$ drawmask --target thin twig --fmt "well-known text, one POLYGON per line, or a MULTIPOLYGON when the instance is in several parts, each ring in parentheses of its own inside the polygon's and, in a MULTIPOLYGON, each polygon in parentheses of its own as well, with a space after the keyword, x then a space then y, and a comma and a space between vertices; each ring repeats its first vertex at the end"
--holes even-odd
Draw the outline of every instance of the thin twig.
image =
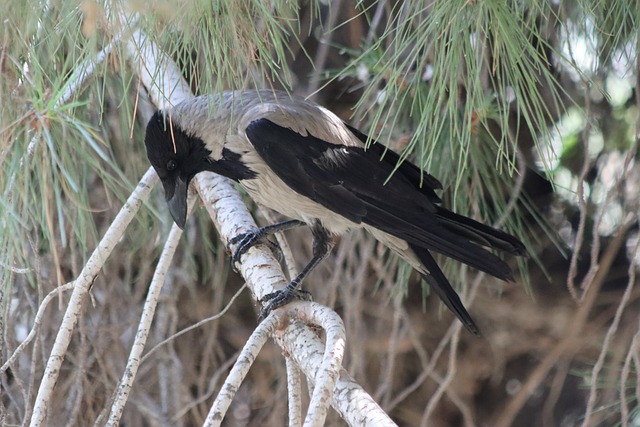
POLYGON ((186 327, 167 338, 159 342, 141 357, 140 363, 142 363, 155 352, 163 346, 175 340, 179 337, 189 332, 199 328, 208 323, 214 320, 220 319, 232 306, 237 299, 247 287, 245 283, 231 298, 224 308, 218 313, 203 319, 187 327, 186 327))
POLYGON ((325 69, 325 65, 328 55, 334 28, 337 22, 341 8, 342 0, 333 0, 329 5, 329 18, 327 24, 327 30, 322 35, 318 43, 318 48, 313 62, 314 68, 313 72, 309 79, 309 85, 306 92, 310 94, 309 99, 314 99, 319 87, 321 79, 321 74, 325 69))
MULTIPOLYGON (((567 278, 567 287, 572 298, 576 301, 581 300, 575 285, 575 279, 577 275, 578 259, 579 258, 584 240, 586 225, 586 220, 588 215, 587 204, 585 197, 584 189, 586 177, 591 165, 591 161, 589 153, 589 140, 591 127, 590 118, 591 103, 589 91, 585 89, 585 108, 586 122, 581 137, 583 144, 582 152, 584 156, 583 162, 578 181, 577 200, 580 216, 577 230, 567 278)), ((593 261, 587 276, 588 278, 593 277, 598 267, 593 261)), ((584 289, 582 297, 583 299, 588 291, 584 289)), ((571 45, 569 41, 569 50, 571 50, 571 45)), ((587 85, 587 81, 583 81, 583 84, 587 85)), ((593 253, 595 252, 592 247, 593 253)), ((597 234, 593 237, 597 237, 597 234)))
POLYGON ((582 304, 578 309, 571 323, 571 329, 566 333, 564 338, 551 349, 523 384, 520 390, 506 405, 492 425, 496 427, 507 427, 512 425, 515 418, 533 392, 547 376, 550 370, 554 368, 561 357, 571 357, 577 351, 577 347, 580 342, 581 334, 591 309, 595 303, 600 290, 615 258, 627 237, 627 233, 634 222, 628 222, 618 229, 618 233, 609 244, 601 258, 599 271, 594 278, 582 304))
POLYGON ((232 400, 260 351, 283 318, 281 311, 275 311, 268 316, 264 321, 259 324, 245 344, 238 358, 221 389, 202 427, 213 427, 220 426, 232 400))
POLYGON ((346 339, 344 325, 341 318, 331 309, 324 305, 308 304, 299 304, 290 308, 290 313, 308 323, 321 326, 326 332, 326 342, 322 362, 315 376, 314 388, 304 426, 313 427, 324 425, 331 399, 332 393, 341 369, 346 339))
POLYGON ((377 391, 376 398, 381 401, 381 405, 384 407, 388 404, 393 390, 393 378, 396 372, 396 361, 398 354, 398 345, 400 338, 407 333, 399 333, 404 322, 402 317, 403 309, 402 305, 404 296, 400 294, 393 299, 393 316, 392 325, 389 337, 389 342, 386 354, 384 369, 381 375, 380 387, 377 391))
MULTIPOLYGON (((630 414, 626 391, 627 387, 627 383, 631 370, 631 364, 634 354, 637 354, 640 349, 640 326, 630 343, 629 349, 626 355, 624 364, 620 374, 620 382, 619 387, 620 403, 621 427, 627 427, 629 422, 630 414)), ((636 371, 636 387, 640 382, 640 371, 636 371)), ((636 400, 638 401, 639 396, 636 394, 636 400)))
POLYGON ((402 401, 417 389, 432 375, 436 365, 442 353, 445 349, 456 332, 458 327, 459 322, 455 322, 450 325, 445 334, 438 344, 431 357, 429 364, 415 380, 401 392, 397 394, 395 399, 385 406, 389 411, 393 409, 402 401))
POLYGON ((51 300, 62 292, 64 292, 73 289, 74 283, 71 282, 57 287, 47 294, 40 304, 34 320, 33 325, 27 336, 14 351, 4 364, 0 368, 0 372, 6 371, 14 362, 28 344, 32 341, 42 322, 45 310, 51 300))
POLYGON ((190 401, 188 405, 177 411, 170 421, 174 422, 177 426, 179 420, 186 414, 195 407, 209 399, 209 397, 217 390, 216 386, 222 374, 234 364, 240 353, 238 350, 235 354, 230 357, 224 363, 223 362, 210 379, 206 392, 195 399, 190 401))
MULTIPOLYGON (((422 420, 422 425, 427 425, 430 416, 435 409, 436 405, 455 377, 458 356, 457 352, 462 326, 461 322, 455 322, 450 327, 442 341, 444 344, 438 348, 444 349, 446 343, 449 342, 450 346, 447 371, 446 375, 439 384, 438 388, 431 398, 424 412, 422 420)), ((483 278, 487 275, 481 272, 476 274, 474 279, 468 288, 468 293, 463 289, 461 297, 465 306, 470 307, 475 298, 483 278)), ((435 360, 431 368, 428 372, 432 378, 435 374, 431 372, 435 364, 435 360)), ((437 360, 434 352, 433 358, 437 360)))
POLYGON ((446 375, 439 384, 438 387, 429 400, 424 412, 421 422, 421 426, 427 427, 430 418, 436 408, 436 406, 449 386, 455 375, 457 367, 457 352, 460 339, 460 332, 462 324, 460 322, 456 322, 454 332, 451 339, 446 375))
POLYGON ((567 374, 570 368, 570 359, 566 357, 559 360, 558 364, 555 366, 553 379, 551 381, 549 387, 549 392, 546 398, 541 411, 542 425, 544 427, 552 427, 556 425, 554 422, 554 414, 559 397, 560 398, 566 379, 567 374))
POLYGON ((375 36, 383 16, 386 4, 386 0, 379 0, 376 5, 376 9, 373 17, 370 24, 368 32, 365 38, 365 46, 369 46, 372 42, 375 36))
MULTIPOLYGON (((598 358, 592 369, 591 376, 591 383, 589 396, 582 425, 582 427, 589 427, 595 406, 597 397, 597 390, 600 385, 598 381, 599 375, 604 365, 606 358, 610 351, 610 343, 617 331, 623 313, 628 303, 635 284, 636 270, 636 266, 634 262, 630 262, 628 270, 629 277, 626 288, 616 310, 614 318, 608 329, 601 346, 601 350, 598 358)), ((630 214, 626 217, 624 228, 637 221, 635 215, 630 214)), ((638 240, 633 251, 631 259, 635 257, 640 246, 640 240, 638 240)))
MULTIPOLYGON (((120 424, 122 414, 141 361, 141 357, 147 340, 164 281, 183 231, 174 223, 164 246, 151 281, 136 334, 124 372, 117 389, 109 418, 106 425, 115 427, 120 424)), ((188 203, 188 211, 192 210, 195 199, 191 198, 188 203)))

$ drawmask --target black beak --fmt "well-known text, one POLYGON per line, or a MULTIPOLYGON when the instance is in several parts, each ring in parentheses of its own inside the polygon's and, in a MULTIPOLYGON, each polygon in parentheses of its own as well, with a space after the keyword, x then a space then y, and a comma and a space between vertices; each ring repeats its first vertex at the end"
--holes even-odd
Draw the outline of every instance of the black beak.
POLYGON ((179 177, 173 181, 163 181, 163 185, 165 190, 165 195, 169 210, 176 224, 182 229, 185 227, 187 214, 187 208, 188 182, 184 181, 181 177, 179 177))

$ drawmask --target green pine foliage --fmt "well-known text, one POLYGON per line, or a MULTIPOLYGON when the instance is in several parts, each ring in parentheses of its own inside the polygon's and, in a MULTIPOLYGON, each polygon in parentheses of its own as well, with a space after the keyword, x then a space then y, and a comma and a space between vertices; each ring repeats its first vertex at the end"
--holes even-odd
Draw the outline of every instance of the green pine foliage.
MULTIPOLYGON (((3 364, 32 324, 34 314, 45 293, 76 278, 89 255, 149 165, 142 144, 146 116, 151 110, 135 70, 127 60, 127 39, 131 31, 142 30, 179 64, 196 95, 236 88, 275 88, 306 95, 312 75, 323 79, 317 100, 327 104, 344 104, 345 118, 445 183, 443 199, 453 210, 496 224, 524 240, 535 262, 520 266, 522 275, 533 283, 551 280, 557 289, 566 289, 567 268, 560 254, 547 264, 547 250, 583 261, 602 255, 589 253, 594 236, 603 238, 603 248, 620 229, 626 217, 637 215, 638 193, 633 186, 638 134, 638 65, 640 11, 637 3, 625 0, 572 2, 477 0, 340 1, 246 0, 122 2, 5 0, 0 18, 0 158, 0 360, 3 364), (524 175, 532 173, 545 177, 558 192, 543 201, 535 198, 524 175), (330 47, 323 61, 318 63, 320 38, 330 47), (358 102, 342 101, 344 94, 355 93, 358 102)), ((99 301, 103 289, 133 303, 142 297, 170 224, 158 190, 127 232, 96 286, 99 301)), ((187 282, 172 297, 198 302, 203 292, 221 305, 229 268, 207 216, 201 213, 196 232, 189 233, 173 274, 177 283, 187 282)), ((5 378, 0 423, 19 424, 26 420, 29 395, 22 387, 37 387, 60 314, 52 309, 47 324, 41 324, 39 347, 28 353, 31 365, 13 367, 20 380, 19 387, 5 378)), ((83 326, 83 338, 100 336, 85 329, 125 317, 116 301, 111 312, 96 310, 83 326)), ((209 349, 217 364, 234 351, 237 343, 227 335, 209 349)), ((91 369, 108 396, 119 373, 105 373, 98 362, 91 369)), ((73 424, 93 423, 107 398, 88 411, 75 411, 73 424)), ((446 263, 446 272, 454 282, 467 284, 469 273, 454 263, 446 263)), ((368 253, 382 264, 382 272, 397 266, 373 248, 368 253)), ((617 271, 625 271, 638 255, 628 249, 617 271)), ((97 354, 122 337, 127 326, 117 323, 117 334, 97 354)), ((202 421, 202 407, 193 410, 185 424, 202 421)), ((204 395, 204 381, 192 378, 188 386, 204 395)), ((636 325, 620 336, 626 352, 636 325)), ((393 276, 409 282, 412 276, 401 268, 393 276)), ((635 405, 639 399, 629 385, 626 398, 635 405)), ((629 408, 626 423, 638 418, 637 408, 629 408)), ((129 423, 148 421, 141 409, 129 423)), ((224 336, 227 326, 213 326, 216 337, 224 336)), ((198 311, 179 307, 184 320, 198 311)), ((394 415, 408 417, 411 410, 400 408, 394 415)), ((601 325, 593 340, 601 338, 607 326, 601 325)), ((619 401, 611 397, 606 403, 618 409, 619 401)), ((633 248, 635 236, 629 236, 626 247, 633 248)), ((477 423, 490 423, 499 417, 494 415, 477 423)), ((416 426, 418 417, 402 420, 416 426)), ((271 413, 263 418, 281 420, 271 413)))

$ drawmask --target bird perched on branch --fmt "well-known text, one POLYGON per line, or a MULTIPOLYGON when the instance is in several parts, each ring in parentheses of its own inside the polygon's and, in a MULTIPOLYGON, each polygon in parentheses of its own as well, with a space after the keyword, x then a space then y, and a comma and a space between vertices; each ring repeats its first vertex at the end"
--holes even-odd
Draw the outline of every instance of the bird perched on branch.
POLYGON ((147 125, 145 142, 148 158, 160 177, 172 217, 181 229, 186 223, 188 185, 192 178, 200 171, 211 171, 237 181, 256 202, 293 219, 241 235, 232 240, 236 245, 233 261, 238 261, 248 248, 274 232, 303 224, 310 225, 313 237, 313 257, 302 271, 285 289, 266 296, 268 311, 286 303, 296 296, 302 279, 329 254, 333 246, 333 237, 354 228, 364 228, 420 272, 444 303, 472 333, 478 334, 478 329, 455 291, 434 260, 431 251, 442 254, 503 280, 513 280, 513 275, 506 263, 485 248, 491 248, 517 255, 526 253, 523 244, 511 235, 450 211, 440 205, 441 201, 435 191, 443 187, 440 182, 394 152, 346 124, 333 113, 315 103, 280 92, 245 90, 192 98, 166 111, 157 111, 147 125))

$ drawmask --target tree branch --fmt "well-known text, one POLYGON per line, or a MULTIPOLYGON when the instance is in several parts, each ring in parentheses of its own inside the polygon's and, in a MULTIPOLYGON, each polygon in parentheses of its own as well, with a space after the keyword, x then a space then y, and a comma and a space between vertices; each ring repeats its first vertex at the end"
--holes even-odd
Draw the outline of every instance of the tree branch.
POLYGON ((34 427, 44 425, 48 406, 59 375, 61 366, 71 340, 74 329, 81 311, 84 300, 103 265, 119 241, 127 227, 158 180, 156 173, 151 167, 145 174, 116 217, 89 259, 87 263, 74 283, 74 288, 62 322, 59 329, 37 394, 30 426, 34 427))

